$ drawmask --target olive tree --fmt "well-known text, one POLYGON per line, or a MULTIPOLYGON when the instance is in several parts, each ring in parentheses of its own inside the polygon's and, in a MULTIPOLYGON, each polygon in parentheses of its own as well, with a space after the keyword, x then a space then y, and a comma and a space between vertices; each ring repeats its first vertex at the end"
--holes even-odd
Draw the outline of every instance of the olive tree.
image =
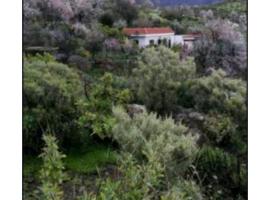
POLYGON ((195 66, 192 61, 189 59, 181 62, 179 59, 179 55, 171 50, 163 46, 156 48, 148 48, 143 51, 139 60, 138 68, 135 69, 133 74, 134 76, 134 88, 138 97, 147 107, 150 110, 156 111, 160 114, 166 114, 172 112, 176 103, 177 96, 176 98, 177 93, 176 92, 182 81, 189 78, 193 74, 195 70, 195 66))

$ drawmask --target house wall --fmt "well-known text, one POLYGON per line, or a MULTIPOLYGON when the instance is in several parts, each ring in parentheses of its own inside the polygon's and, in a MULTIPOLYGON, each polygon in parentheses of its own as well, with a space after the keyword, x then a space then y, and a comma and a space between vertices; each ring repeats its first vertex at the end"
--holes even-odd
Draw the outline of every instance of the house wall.
POLYGON ((193 46, 194 41, 192 40, 188 40, 190 41, 184 41, 184 44, 189 48, 187 49, 192 50, 194 45, 193 46))
POLYGON ((171 45, 171 47, 174 43, 174 34, 151 34, 153 35, 148 34, 150 35, 140 36, 131 36, 130 39, 134 41, 138 40, 137 41, 140 43, 138 44, 140 48, 143 48, 150 45, 150 43, 152 40, 154 45, 158 45, 160 39, 161 43, 165 38, 167 41, 167 45, 169 45, 169 40, 171 45))
POLYGON ((166 34, 151 34, 153 35, 148 34, 150 35, 138 36, 130 36, 130 39, 134 41, 138 41, 138 44, 140 48, 143 48, 148 46, 151 44, 150 41, 153 41, 154 46, 159 44, 159 40, 161 40, 161 42, 165 39, 167 40, 167 44, 169 47, 169 41, 171 41, 170 44, 171 46, 176 45, 187 45, 189 49, 192 49, 193 47, 193 38, 187 37, 182 35, 166 34))
POLYGON ((183 36, 179 35, 175 35, 174 37, 174 41, 173 44, 176 45, 183 45, 184 43, 184 41, 183 36))

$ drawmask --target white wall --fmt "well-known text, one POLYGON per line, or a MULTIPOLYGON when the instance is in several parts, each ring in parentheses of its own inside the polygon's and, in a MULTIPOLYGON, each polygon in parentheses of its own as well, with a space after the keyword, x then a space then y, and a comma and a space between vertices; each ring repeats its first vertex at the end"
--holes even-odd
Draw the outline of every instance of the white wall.
POLYGON ((174 41, 173 44, 175 45, 179 45, 177 44, 182 45, 184 44, 183 36, 179 35, 175 35, 174 37, 174 41))
MULTIPOLYGON (((185 43, 183 38, 184 37, 180 35, 168 34, 151 34, 153 35, 139 36, 133 36, 129 39, 136 40, 140 41, 139 42, 139 47, 142 48, 143 48, 150 45, 150 41, 153 40, 155 45, 158 45, 158 41, 160 40, 167 39, 167 44, 169 44, 169 39, 171 42, 171 46, 176 45, 183 45, 185 43)), ((190 46, 190 44, 187 45, 190 46)))
POLYGON ((171 45, 173 45, 174 41, 174 36, 170 34, 171 35, 151 35, 139 38, 136 39, 139 40, 139 47, 145 47, 149 45, 150 45, 150 41, 153 40, 155 45, 158 45, 158 41, 161 40, 161 41, 165 39, 167 40, 167 44, 169 44, 169 40, 171 41, 171 45))

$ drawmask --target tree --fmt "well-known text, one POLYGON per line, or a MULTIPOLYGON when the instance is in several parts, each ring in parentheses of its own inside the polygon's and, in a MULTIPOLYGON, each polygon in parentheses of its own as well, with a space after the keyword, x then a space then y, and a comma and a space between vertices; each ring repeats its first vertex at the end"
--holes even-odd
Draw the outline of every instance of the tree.
POLYGON ((43 139, 45 143, 45 147, 44 147, 42 152, 40 155, 43 161, 43 165, 40 171, 40 175, 41 185, 40 189, 41 191, 42 199, 47 200, 62 200, 63 198, 63 192, 61 188, 61 185, 63 182, 67 177, 65 173, 62 171, 66 168, 64 168, 63 160, 61 159, 65 158, 65 155, 60 152, 59 152, 56 138, 54 136, 50 135, 43 135, 43 139))
POLYGON ((116 0, 114 8, 115 13, 116 13, 123 19, 127 21, 127 23, 129 26, 133 24, 131 23, 136 19, 138 15, 138 11, 137 7, 128 0, 116 0))
POLYGON ((148 48, 143 51, 139 60, 139 65, 137 69, 134 69, 134 88, 137 94, 139 100, 140 100, 146 105, 148 109, 155 111, 161 114, 167 114, 173 111, 174 107, 176 104, 176 92, 181 83, 181 81, 189 78, 195 72, 195 67, 192 61, 188 59, 188 60, 181 62, 177 53, 175 53, 171 50, 163 46, 156 48, 148 48))
POLYGON ((207 30, 199 40, 195 42, 194 47, 194 55, 198 73, 207 73, 210 67, 216 69, 220 68, 226 71, 230 75, 245 76, 247 67, 246 64, 246 44, 245 39, 241 33, 241 32, 237 30, 237 25, 227 20, 219 20, 221 19, 209 21, 206 25, 207 30))

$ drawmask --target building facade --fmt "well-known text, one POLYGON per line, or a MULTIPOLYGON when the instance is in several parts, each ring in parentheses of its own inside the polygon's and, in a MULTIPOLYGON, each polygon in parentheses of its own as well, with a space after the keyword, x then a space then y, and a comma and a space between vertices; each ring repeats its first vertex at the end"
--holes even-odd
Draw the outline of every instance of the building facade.
POLYGON ((134 41, 141 48, 148 47, 146 46, 153 45, 158 45, 162 44, 166 46, 171 47, 174 45, 186 45, 190 48, 192 48, 192 44, 195 40, 197 38, 193 35, 195 34, 179 35, 175 35, 175 33, 172 29, 168 27, 162 28, 155 28, 150 27, 152 28, 125 28, 123 29, 123 33, 128 36, 129 39, 134 41))

